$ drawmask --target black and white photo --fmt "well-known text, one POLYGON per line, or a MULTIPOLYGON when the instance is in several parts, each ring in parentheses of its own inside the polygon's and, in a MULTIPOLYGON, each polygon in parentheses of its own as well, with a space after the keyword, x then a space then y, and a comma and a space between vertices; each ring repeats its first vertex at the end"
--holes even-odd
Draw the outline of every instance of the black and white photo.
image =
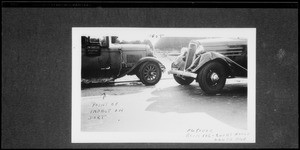
POLYGON ((139 143, 143 142, 160 143, 255 143, 255 114, 256 110, 255 103, 255 56, 256 32, 255 28, 144 28, 72 27, 72 143, 139 143))

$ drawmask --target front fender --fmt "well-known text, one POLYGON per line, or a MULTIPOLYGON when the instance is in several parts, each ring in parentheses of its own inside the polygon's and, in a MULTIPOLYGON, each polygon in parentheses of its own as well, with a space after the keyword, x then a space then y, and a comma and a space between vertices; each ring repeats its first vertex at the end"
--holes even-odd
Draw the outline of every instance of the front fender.
POLYGON ((134 74, 136 69, 143 63, 145 62, 149 62, 150 61, 155 62, 159 64, 162 71, 163 72, 164 72, 166 68, 159 60, 154 57, 145 57, 141 58, 126 74, 134 74))
POLYGON ((162 70, 162 72, 164 72, 166 68, 159 60, 154 57, 143 57, 143 59, 142 57, 134 67, 135 68, 141 64, 148 61, 152 61, 158 63, 160 66, 162 70))
POLYGON ((207 63, 213 60, 217 60, 217 59, 222 61, 222 62, 226 64, 227 67, 231 68, 232 64, 231 65, 231 61, 229 61, 229 58, 219 53, 213 52, 208 52, 201 54, 201 57, 198 64, 195 68, 190 71, 194 72, 198 72, 200 68, 206 64, 207 63))

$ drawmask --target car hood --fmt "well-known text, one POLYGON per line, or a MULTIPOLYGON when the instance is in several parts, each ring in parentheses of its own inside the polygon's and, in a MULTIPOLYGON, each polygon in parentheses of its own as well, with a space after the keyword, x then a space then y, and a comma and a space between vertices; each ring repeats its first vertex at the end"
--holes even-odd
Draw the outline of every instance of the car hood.
POLYGON ((208 39, 196 40, 190 41, 196 43, 201 44, 206 52, 213 51, 218 52, 223 54, 234 53, 240 53, 245 50, 246 50, 245 47, 247 44, 247 39, 229 38, 211 38, 213 39, 208 39))
POLYGON ((239 38, 207 38, 209 39, 194 40, 192 41, 196 41, 198 42, 205 47, 208 46, 206 47, 212 46, 216 46, 233 45, 246 45, 247 43, 247 39, 239 38))

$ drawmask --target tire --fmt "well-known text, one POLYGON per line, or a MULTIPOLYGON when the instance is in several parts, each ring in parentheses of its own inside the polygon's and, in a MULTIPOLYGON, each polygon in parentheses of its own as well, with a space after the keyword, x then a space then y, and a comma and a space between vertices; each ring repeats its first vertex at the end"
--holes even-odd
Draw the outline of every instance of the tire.
MULTIPOLYGON (((184 76, 179 77, 179 75, 173 74, 173 76, 175 80, 178 84, 184 85, 188 85, 191 84, 194 80, 194 78, 188 77, 182 77, 184 76)), ((183 66, 181 65, 176 69, 183 71, 184 69, 184 64, 183 66)), ((171 68, 177 68, 173 66, 173 64, 172 62, 171 68)))
POLYGON ((159 82, 160 79, 162 74, 161 69, 158 63, 152 62, 147 62, 145 63, 144 63, 140 66, 138 74, 139 74, 138 76, 143 84, 148 85, 154 85, 159 82))
POLYGON ((221 91, 223 88, 225 84, 226 80, 226 70, 224 65, 218 62, 214 61, 205 65, 200 71, 197 78, 198 78, 199 85, 204 92, 208 94, 215 94, 221 91))
POLYGON ((194 80, 194 78, 186 77, 181 77, 183 78, 176 76, 178 75, 173 74, 173 76, 176 82, 182 85, 187 85, 191 84, 194 80))
POLYGON ((140 73, 138 72, 137 71, 136 75, 140 80, 140 73))

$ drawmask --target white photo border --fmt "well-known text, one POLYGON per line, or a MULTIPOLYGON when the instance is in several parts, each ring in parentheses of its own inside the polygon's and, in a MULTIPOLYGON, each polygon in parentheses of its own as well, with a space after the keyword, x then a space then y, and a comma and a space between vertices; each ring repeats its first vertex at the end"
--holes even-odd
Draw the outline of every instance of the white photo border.
MULTIPOLYGON (((177 37, 179 36, 184 37, 240 37, 247 38, 248 52, 248 64, 247 95, 247 130, 250 134, 249 140, 241 143, 256 143, 256 28, 136 28, 114 27, 115 28, 107 27, 73 27, 72 30, 72 101, 71 142, 74 143, 199 143, 199 141, 191 140, 183 138, 177 138, 185 134, 172 133, 174 134, 162 135, 157 133, 145 132, 139 132, 135 133, 127 132, 82 132, 81 129, 81 36, 86 35, 93 34, 99 31, 102 34, 113 35, 117 35, 121 33, 137 33, 144 32, 142 33, 161 34, 177 37)), ((228 143, 238 143, 234 141, 232 142, 225 142, 228 143)), ((208 142, 211 143, 220 143, 218 142, 208 142)))

